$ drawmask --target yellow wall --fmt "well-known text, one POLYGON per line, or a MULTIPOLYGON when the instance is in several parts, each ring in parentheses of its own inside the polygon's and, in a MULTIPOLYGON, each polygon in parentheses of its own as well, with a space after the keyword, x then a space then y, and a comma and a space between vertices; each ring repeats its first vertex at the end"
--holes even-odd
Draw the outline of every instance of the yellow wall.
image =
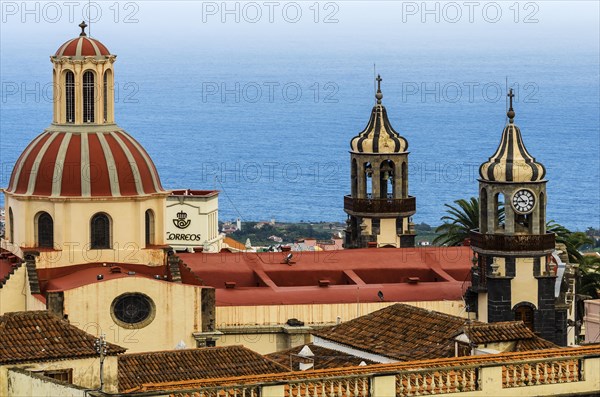
MULTIPOLYGON (((336 322, 339 315, 341 321, 347 321, 397 303, 395 302, 377 302, 375 303, 361 303, 317 304, 295 305, 247 306, 216 306, 216 327, 248 325, 281 325, 291 318, 296 318, 308 325, 319 324, 331 324, 336 322)), ((460 301, 426 301, 402 302, 402 303, 418 307, 458 316, 465 317, 464 302, 460 301)))
POLYGON ((159 350, 172 350, 181 340, 190 348, 196 346, 192 333, 201 331, 201 287, 131 276, 124 278, 110 280, 91 284, 70 290, 64 291, 64 313, 68 314, 70 323, 93 335, 106 334, 107 341, 127 348, 129 353, 159 350), (116 324, 111 315, 111 302, 120 295, 129 292, 137 292, 145 294, 153 300, 156 308, 156 312, 153 322, 140 329, 126 329, 116 324))
POLYGON ((513 306, 521 302, 531 302, 537 305, 538 297, 538 284, 536 278, 535 280, 533 271, 534 263, 533 258, 517 258, 515 267, 516 271, 515 277, 511 283, 511 303, 513 306))
MULTIPOLYGON (((217 346, 242 345, 261 354, 266 354, 306 344, 311 342, 310 326, 327 325, 335 324, 339 315, 341 321, 347 321, 394 304, 394 302, 380 302, 376 303, 346 304, 321 304, 299 305, 216 307, 217 329, 225 333, 217 340, 217 346), (306 329, 292 329, 298 333, 291 334, 285 331, 283 326, 289 318, 296 318, 305 322, 306 329), (249 329, 244 332, 244 326, 249 329)), ((422 302, 402 302, 418 307, 467 318, 463 301, 424 301, 422 302)))
POLYGON ((400 244, 400 239, 397 234, 396 229, 396 221, 395 217, 390 219, 380 219, 380 233, 377 237, 378 246, 393 245, 399 248, 400 244))
POLYGON ((152 196, 134 199, 128 198, 93 200, 95 199, 81 200, 49 199, 39 200, 33 199, 27 200, 5 193, 6 208, 12 208, 14 216, 14 236, 16 245, 22 247, 35 247, 35 217, 38 212, 44 211, 50 214, 54 220, 54 237, 55 247, 58 251, 41 253, 36 262, 37 268, 57 267, 94 262, 115 262, 151 265, 162 265, 164 261, 164 252, 159 249, 145 249, 145 210, 152 209, 155 215, 155 244, 159 245, 164 244, 164 228, 165 196, 152 196), (112 218, 112 249, 90 250, 90 219, 98 212, 106 212, 112 218))
MULTIPOLYGON (((30 371, 44 371, 62 369, 73 369, 73 384, 87 388, 97 388, 101 385, 99 376, 100 362, 98 357, 93 358, 73 359, 66 360, 42 362, 38 363, 15 364, 0 366, 0 395, 4 396, 8 396, 8 368, 15 367, 29 370, 30 371)), ((37 389, 29 389, 32 383, 30 377, 19 376, 16 383, 11 383, 12 396, 54 396, 54 394, 50 394, 50 390, 44 389, 42 385, 37 389)), ((110 392, 117 392, 117 386, 118 360, 116 356, 106 356, 104 363, 104 373, 105 391, 110 392)))
POLYGON ((26 274, 26 268, 23 263, 9 278, 0 290, 0 315, 1 315, 7 312, 22 311, 26 310, 26 300, 28 293, 28 288, 26 274))

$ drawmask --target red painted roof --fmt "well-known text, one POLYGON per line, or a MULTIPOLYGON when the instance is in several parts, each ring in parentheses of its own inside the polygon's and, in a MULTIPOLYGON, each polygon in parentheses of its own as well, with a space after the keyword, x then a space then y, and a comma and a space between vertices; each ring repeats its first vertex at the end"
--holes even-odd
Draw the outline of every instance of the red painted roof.
POLYGON ((150 157, 140 144, 124 131, 118 130, 111 132, 61 132, 47 130, 32 141, 18 159, 13 170, 7 192, 31 196, 58 197, 111 197, 147 195, 163 191, 158 173, 150 157))
POLYGON ((110 53, 106 46, 99 41, 89 37, 81 36, 73 39, 69 40, 59 47, 54 56, 59 57, 65 56, 70 57, 95 56, 108 56, 110 53))
POLYGON ((287 253, 221 253, 217 254, 191 253, 179 253, 179 257, 206 285, 216 288, 216 305, 221 306, 328 303, 379 302, 378 292, 382 291, 385 301, 460 300, 468 283, 472 254, 469 247, 427 247, 429 248, 370 249, 306 252, 294 252, 289 265, 284 262, 287 253), (235 288, 225 288, 225 282, 235 282, 235 288), (318 286, 326 280, 330 283, 327 287, 318 286))
POLYGON ((206 197, 210 197, 218 194, 220 192, 217 190, 203 190, 183 189, 179 189, 175 190, 172 190, 171 195, 174 196, 187 196, 206 197))

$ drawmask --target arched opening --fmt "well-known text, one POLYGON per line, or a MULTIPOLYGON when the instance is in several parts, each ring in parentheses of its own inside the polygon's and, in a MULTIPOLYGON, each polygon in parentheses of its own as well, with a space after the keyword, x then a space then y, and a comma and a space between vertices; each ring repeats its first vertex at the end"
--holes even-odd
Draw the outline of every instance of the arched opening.
POLYGON ((401 169, 402 187, 402 198, 404 198, 408 197, 408 182, 407 167, 407 163, 403 161, 401 169))
POLYGON ((546 232, 546 218, 545 211, 546 207, 545 202, 545 196, 543 192, 542 191, 539 195, 539 203, 538 207, 539 221, 539 233, 541 234, 545 234, 546 232))
POLYGON ((153 211, 149 208, 145 213, 145 242, 146 246, 153 245, 155 242, 155 220, 153 211))
POLYGON ((104 213, 96 213, 91 219, 90 225, 91 235, 91 249, 107 249, 111 248, 111 221, 108 215, 104 213))
POLYGON ((481 234, 482 233, 486 233, 487 231, 488 213, 488 202, 487 191, 485 188, 481 190, 480 195, 480 225, 479 225, 481 234))
POLYGON ((94 72, 87 70, 83 75, 83 121, 86 123, 90 123, 94 122, 94 101, 95 97, 94 76, 94 72))
POLYGON ((65 119, 67 123, 75 123, 75 80, 74 73, 70 70, 65 73, 65 119))
POLYGON ((358 189, 357 177, 358 169, 357 160, 353 158, 351 165, 351 193, 352 197, 357 197, 358 189))
POLYGON ((394 165, 393 161, 389 160, 384 160, 380 166, 380 198, 392 198, 394 191, 394 165))
POLYGON ((518 306, 514 308, 515 317, 515 321, 521 321, 532 331, 534 331, 534 311, 533 307, 523 304, 518 306))
POLYGON ((46 212, 41 212, 36 215, 35 219, 36 245, 37 247, 50 248, 54 248, 53 229, 53 220, 51 216, 46 212))
POLYGON ((368 198, 372 198, 373 188, 372 180, 373 172, 372 166, 370 162, 366 162, 364 165, 366 193, 366 197, 368 198))
POLYGON ((494 227, 496 232, 503 232, 505 227, 505 219, 504 215, 505 209, 505 199, 503 193, 497 193, 494 197, 494 227))
POLYGON ((112 71, 108 70, 104 72, 103 83, 103 108, 104 122, 107 122, 109 119, 109 113, 108 115, 109 109, 109 88, 110 82, 111 72, 112 71))
POLYGON ((9 213, 8 211, 9 219, 9 242, 13 243, 14 241, 14 221, 12 208, 9 207, 9 213))

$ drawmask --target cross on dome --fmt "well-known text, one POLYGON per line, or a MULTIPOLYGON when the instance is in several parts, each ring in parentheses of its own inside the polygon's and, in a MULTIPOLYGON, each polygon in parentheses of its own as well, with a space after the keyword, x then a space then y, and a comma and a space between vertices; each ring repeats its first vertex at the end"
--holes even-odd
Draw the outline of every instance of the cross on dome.
POLYGON ((85 21, 82 21, 78 26, 80 27, 82 31, 81 30, 80 36, 87 36, 87 34, 85 32, 85 28, 88 26, 85 21))

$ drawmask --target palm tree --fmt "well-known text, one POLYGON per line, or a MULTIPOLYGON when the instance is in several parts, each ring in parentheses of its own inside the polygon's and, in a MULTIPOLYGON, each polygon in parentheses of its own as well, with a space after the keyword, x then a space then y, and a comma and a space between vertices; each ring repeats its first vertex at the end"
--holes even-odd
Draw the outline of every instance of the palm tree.
POLYGON ((569 262, 574 263, 582 263, 583 258, 579 250, 583 245, 589 244, 593 244, 593 240, 581 232, 576 232, 574 233, 565 227, 557 223, 553 220, 549 220, 546 225, 546 231, 555 233, 556 238, 556 242, 565 244, 569 258, 569 262))
POLYGON ((600 256, 583 256, 579 266, 579 271, 580 275, 579 280, 579 284, 577 288, 577 294, 584 295, 590 296, 592 299, 596 299, 600 298, 600 256))
POLYGON ((469 201, 462 199, 454 201, 455 205, 445 204, 447 214, 440 219, 445 222, 436 228, 435 232, 439 234, 433 241, 434 244, 453 246, 462 245, 463 241, 470 236, 468 231, 479 228, 479 203, 477 197, 471 197, 469 201))

